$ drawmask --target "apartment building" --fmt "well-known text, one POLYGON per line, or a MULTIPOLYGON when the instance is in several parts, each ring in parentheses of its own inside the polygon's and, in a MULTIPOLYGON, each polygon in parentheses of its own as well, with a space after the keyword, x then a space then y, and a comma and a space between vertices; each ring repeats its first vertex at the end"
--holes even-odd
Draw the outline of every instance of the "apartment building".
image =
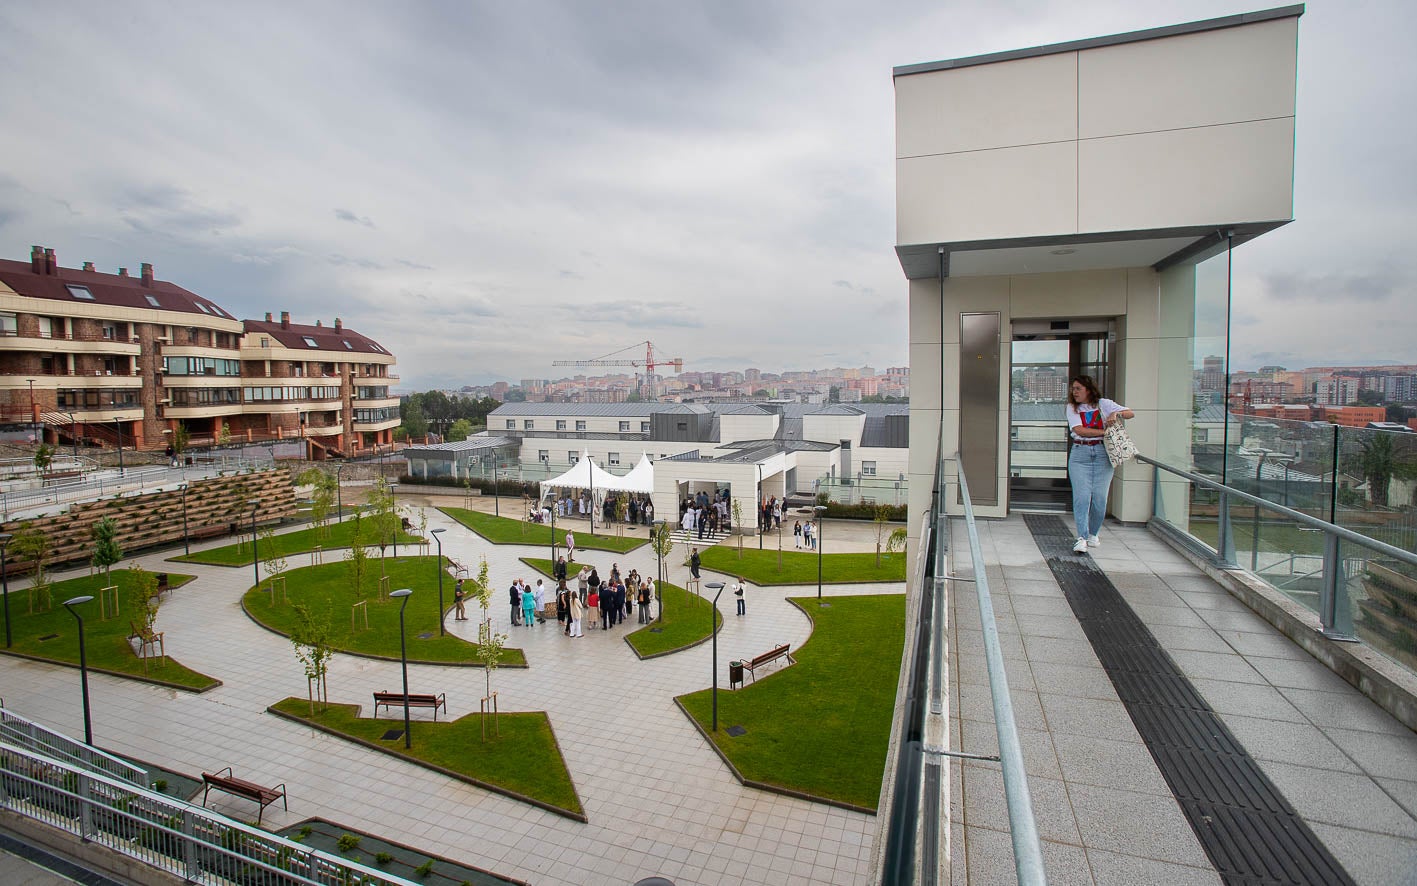
POLYGON ((333 326, 295 326, 285 312, 280 322, 242 321, 212 301, 169 282, 156 280, 151 264, 143 264, 139 275, 100 273, 88 262, 80 269, 60 267, 53 249, 35 246, 28 263, 0 259, 0 422, 14 439, 41 438, 56 443, 162 449, 182 427, 193 440, 246 440, 299 437, 309 440, 312 457, 356 451, 390 441, 398 420, 398 401, 387 391, 395 358, 380 344, 335 322, 333 326))

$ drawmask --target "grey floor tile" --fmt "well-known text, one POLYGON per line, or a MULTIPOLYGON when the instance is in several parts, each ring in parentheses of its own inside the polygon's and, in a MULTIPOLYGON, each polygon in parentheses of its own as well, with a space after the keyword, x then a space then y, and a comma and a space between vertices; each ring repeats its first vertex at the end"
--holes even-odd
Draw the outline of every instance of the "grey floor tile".
MULTIPOLYGON (((1273 685, 1280 688, 1291 688, 1340 693, 1352 692, 1352 687, 1336 674, 1302 650, 1298 650, 1303 657, 1271 657, 1266 653, 1245 652, 1248 661, 1273 685)), ((1280 641, 1290 644, 1292 649, 1299 649, 1284 637, 1278 637, 1280 641)))
POLYGON ((1048 727, 1056 734, 1065 734, 1128 741, 1140 741, 1139 737, 1124 704, 1118 701, 1082 698, 1069 698, 1052 694, 1045 694, 1040 697, 1048 727))
MULTIPOLYGON (((1019 728, 1018 733, 1020 746, 1024 755, 1025 770, 1030 778, 1035 776, 1052 779, 1062 779, 1062 772, 1058 764, 1052 734, 1045 730, 1025 729, 1019 728)), ((998 756, 1000 752, 996 728, 992 722, 963 721, 963 739, 959 749, 972 753, 998 756)), ((1001 763, 989 761, 970 761, 970 765, 976 765, 991 769, 1000 769, 1001 763)))
POLYGON ((1194 867, 1096 849, 1088 849, 1087 854, 1098 886, 1220 886, 1222 879, 1213 869, 1194 867))
POLYGON ((1146 746, 1138 740, 1125 741, 1073 735, 1054 734, 1053 743, 1064 778, 1070 785, 1083 784, 1170 797, 1171 793, 1146 746))
POLYGON ((1098 666, 1082 667, 1037 662, 1032 665, 1033 680, 1039 693, 1111 700, 1116 700, 1117 696, 1115 688, 1104 669, 1098 666))
POLYGON ((1318 823, 1313 823, 1309 826, 1359 886, 1417 886, 1417 841, 1350 828, 1318 823))
POLYGON ((1152 634, 1163 647, 1169 650, 1181 649, 1217 653, 1227 653, 1235 651, 1230 645, 1210 627, 1184 627, 1173 625, 1156 624, 1148 626, 1152 634))
POLYGON ((1261 767, 1300 815, 1307 820, 1348 827, 1352 827, 1417 840, 1417 820, 1378 786, 1373 780, 1364 775, 1315 769, 1283 763, 1260 760, 1261 767))
POLYGON ((1333 727, 1376 732, 1399 736, 1410 735, 1411 731, 1369 699, 1350 687, 1347 691, 1331 692, 1304 689, 1280 687, 1280 691, 1310 720, 1322 728, 1333 727))
POLYGON ((1250 755, 1258 760, 1270 760, 1319 769, 1329 769, 1343 772, 1358 773, 1359 769, 1340 748, 1328 739, 1322 731, 1307 723, 1299 723, 1231 715, 1225 715, 1224 722, 1250 755))
POLYGON ((1191 682, 1214 711, 1221 714, 1236 714, 1252 716, 1264 719, 1308 723, 1307 718, 1277 689, 1269 685, 1249 684, 1226 681, 1193 678, 1191 682))
POLYGON ((1078 820, 1079 830, 1087 847, 1196 867, 1208 867, 1209 862, 1174 798, 1080 784, 1069 784, 1069 792, 1078 820))
POLYGON ((1099 662, 1091 644, 1085 640, 1064 639, 1048 637, 1024 637, 1024 643, 1030 663, 1044 663, 1086 667, 1099 667, 1099 662))
MULTIPOLYGON (((964 823, 967 828, 978 827, 1009 831, 1009 817, 1002 776, 1000 770, 984 768, 967 763, 964 767, 964 823)), ((1040 837, 1045 840, 1075 844, 1080 844, 1080 837, 1064 783, 1059 780, 1030 776, 1028 782, 1032 808, 1040 837)))
POLYGON ((1243 657, 1237 654, 1220 654, 1188 650, 1169 650, 1172 658, 1186 676, 1193 679, 1200 678, 1254 684, 1263 684, 1267 682, 1243 657))
MULTIPOLYGON (((1015 886, 1018 882, 1010 833, 983 828, 966 828, 964 838, 968 846, 967 883, 971 886, 1015 886)), ((1050 883, 1084 886, 1093 882, 1083 847, 1044 841, 1042 847, 1043 861, 1050 883)))
POLYGON ((1404 735, 1337 728, 1327 728, 1324 733, 1364 771, 1376 778, 1393 778, 1417 780, 1417 735, 1410 732, 1404 735))

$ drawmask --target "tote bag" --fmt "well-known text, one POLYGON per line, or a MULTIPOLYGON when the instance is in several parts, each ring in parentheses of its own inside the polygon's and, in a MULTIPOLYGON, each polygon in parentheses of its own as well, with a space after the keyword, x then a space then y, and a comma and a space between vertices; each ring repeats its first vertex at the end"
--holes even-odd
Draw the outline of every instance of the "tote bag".
POLYGON ((1125 430, 1121 418, 1115 422, 1108 426, 1105 433, 1104 444, 1110 464, 1115 468, 1137 455, 1139 451, 1125 430))

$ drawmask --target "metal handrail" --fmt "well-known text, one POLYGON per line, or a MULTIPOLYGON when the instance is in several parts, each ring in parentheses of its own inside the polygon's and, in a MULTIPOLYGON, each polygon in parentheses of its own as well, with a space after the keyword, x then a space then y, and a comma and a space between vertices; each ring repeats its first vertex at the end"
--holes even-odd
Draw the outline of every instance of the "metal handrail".
POLYGON ((0 706, 0 740, 63 760, 92 772, 100 773, 142 787, 149 787, 148 771, 28 719, 0 706))
POLYGON ((220 884, 239 882, 253 886, 338 886, 416 886, 411 881, 312 848, 228 818, 210 810, 0 740, 0 807, 35 821, 104 846, 158 870, 166 871, 190 882, 220 884))
POLYGON ((1047 883, 1040 839, 1031 804, 1031 798, 1004 665, 987 577, 963 464, 960 455, 956 453, 957 474, 974 572, 974 582, 979 605, 986 663, 994 711, 1006 800, 1018 882, 1030 886, 1047 883))

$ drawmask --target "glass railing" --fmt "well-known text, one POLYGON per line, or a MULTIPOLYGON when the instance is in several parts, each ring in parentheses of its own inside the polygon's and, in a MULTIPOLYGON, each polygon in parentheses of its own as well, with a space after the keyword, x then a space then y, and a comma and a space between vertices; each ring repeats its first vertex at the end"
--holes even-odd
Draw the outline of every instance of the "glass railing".
POLYGON ((900 506, 908 501, 909 491, 908 481, 902 476, 889 478, 872 476, 863 476, 847 479, 823 475, 814 482, 814 491, 818 496, 825 494, 831 502, 847 505, 866 504, 900 506))

